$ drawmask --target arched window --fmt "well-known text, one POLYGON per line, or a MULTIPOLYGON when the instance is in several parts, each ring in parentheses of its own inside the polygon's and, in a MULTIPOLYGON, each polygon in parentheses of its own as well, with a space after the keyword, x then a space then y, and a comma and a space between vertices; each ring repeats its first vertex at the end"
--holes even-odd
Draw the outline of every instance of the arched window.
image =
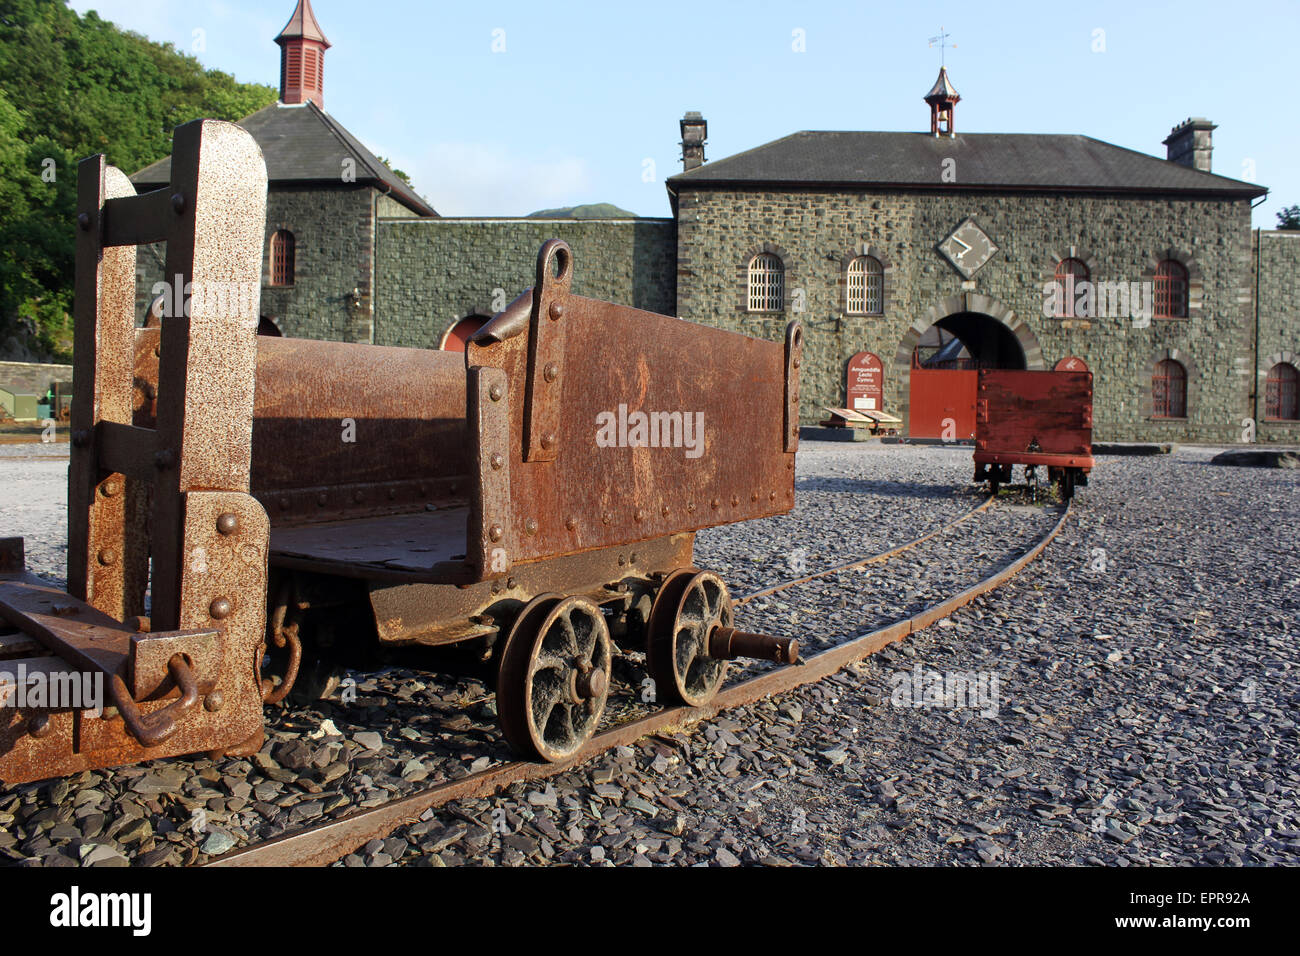
POLYGON ((1079 284, 1090 279, 1090 271, 1085 263, 1075 258, 1066 258, 1059 261, 1055 271, 1054 279, 1060 292, 1060 297, 1055 314, 1057 318, 1074 318, 1079 284))
POLYGON ((293 233, 287 230, 278 230, 273 234, 271 244, 271 284, 275 286, 286 286, 294 284, 295 270, 295 239, 293 233))
POLYGON ((1166 359, 1157 363, 1152 383, 1153 417, 1160 418, 1186 418, 1186 370, 1182 364, 1172 359, 1166 359))
POLYGON ((1300 392, 1298 386, 1300 375, 1294 365, 1283 362, 1274 365, 1269 372, 1266 382, 1265 418, 1269 420, 1288 421, 1300 419, 1300 392))
POLYGON ((847 274, 847 310, 848 314, 877 315, 883 314, 883 268, 879 260, 871 256, 858 256, 850 262, 847 274))
POLYGON ((760 253, 750 261, 748 269, 748 310, 752 312, 781 311, 784 306, 784 267, 779 257, 769 253, 760 253))
POLYGON ((1188 274, 1186 268, 1176 261, 1168 259, 1159 262, 1155 275, 1154 286, 1154 315, 1158 318, 1185 318, 1188 314, 1188 274))

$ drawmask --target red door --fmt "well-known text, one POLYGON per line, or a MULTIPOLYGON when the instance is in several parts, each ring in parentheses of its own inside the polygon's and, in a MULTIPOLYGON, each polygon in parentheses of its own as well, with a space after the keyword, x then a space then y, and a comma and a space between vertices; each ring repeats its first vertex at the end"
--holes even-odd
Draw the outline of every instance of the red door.
POLYGON ((914 438, 948 438, 962 440, 973 438, 975 429, 975 408, 978 374, 978 370, 924 369, 913 367, 910 374, 909 435, 914 438))

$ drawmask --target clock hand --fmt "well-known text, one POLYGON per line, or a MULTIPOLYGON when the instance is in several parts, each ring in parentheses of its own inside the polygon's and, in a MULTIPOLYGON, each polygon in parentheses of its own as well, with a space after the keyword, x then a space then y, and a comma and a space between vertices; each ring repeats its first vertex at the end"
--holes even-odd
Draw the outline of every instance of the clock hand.
POLYGON ((959 259, 963 258, 966 253, 970 251, 972 247, 964 242, 958 236, 953 236, 954 243, 955 242, 963 247, 963 251, 957 254, 957 258, 959 259))

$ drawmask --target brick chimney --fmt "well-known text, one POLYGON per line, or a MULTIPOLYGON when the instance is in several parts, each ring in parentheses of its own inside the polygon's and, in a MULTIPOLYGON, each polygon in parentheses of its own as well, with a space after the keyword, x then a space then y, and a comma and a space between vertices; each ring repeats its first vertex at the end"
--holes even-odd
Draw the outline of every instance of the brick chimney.
POLYGON ((1207 119, 1201 118, 1190 118, 1171 130, 1170 134, 1163 142, 1167 147, 1167 159, 1172 162, 1205 172, 1211 172, 1212 131, 1218 127, 1207 119))
POLYGON ((702 165, 705 161, 704 149, 707 135, 707 123, 700 112, 688 111, 680 121, 683 171, 689 171, 702 165))
POLYGON ((323 110, 323 63, 324 51, 331 46, 318 25, 309 0, 299 0, 290 19, 275 41, 281 48, 281 102, 288 104, 299 104, 311 101, 323 110))

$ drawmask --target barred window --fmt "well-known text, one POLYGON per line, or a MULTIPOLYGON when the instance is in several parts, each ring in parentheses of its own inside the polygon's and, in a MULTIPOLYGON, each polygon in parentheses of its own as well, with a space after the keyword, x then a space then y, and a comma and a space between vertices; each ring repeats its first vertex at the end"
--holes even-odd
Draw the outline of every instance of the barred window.
POLYGON ((1077 291, 1081 282, 1090 280, 1090 271, 1085 263, 1075 258, 1064 258, 1057 264, 1054 277, 1057 286, 1061 291, 1061 296, 1058 301, 1059 305, 1055 313, 1056 318, 1074 318, 1077 291))
POLYGON ((883 314, 883 267, 876 258, 869 256, 861 256, 853 259, 849 264, 847 276, 847 313, 852 314, 879 315, 883 314))
POLYGON ((1166 359, 1157 363, 1152 383, 1153 417, 1160 418, 1186 418, 1186 371, 1183 365, 1176 360, 1166 359))
POLYGON ((1283 362, 1274 365, 1269 371, 1266 382, 1265 418, 1268 420, 1289 421, 1300 419, 1300 392, 1298 392, 1298 382, 1300 375, 1293 364, 1283 362))
POLYGON ((273 234, 271 245, 271 284, 277 286, 294 285, 295 269, 295 239, 293 233, 287 230, 279 230, 273 234))
POLYGON ((1185 318, 1188 314, 1188 274, 1186 268, 1176 261, 1167 259, 1160 262, 1156 271, 1154 285, 1154 315, 1158 318, 1185 318))
POLYGON ((754 257, 748 265, 748 310, 752 312, 781 311, 784 306, 784 267, 779 257, 769 253, 763 253, 754 257))

